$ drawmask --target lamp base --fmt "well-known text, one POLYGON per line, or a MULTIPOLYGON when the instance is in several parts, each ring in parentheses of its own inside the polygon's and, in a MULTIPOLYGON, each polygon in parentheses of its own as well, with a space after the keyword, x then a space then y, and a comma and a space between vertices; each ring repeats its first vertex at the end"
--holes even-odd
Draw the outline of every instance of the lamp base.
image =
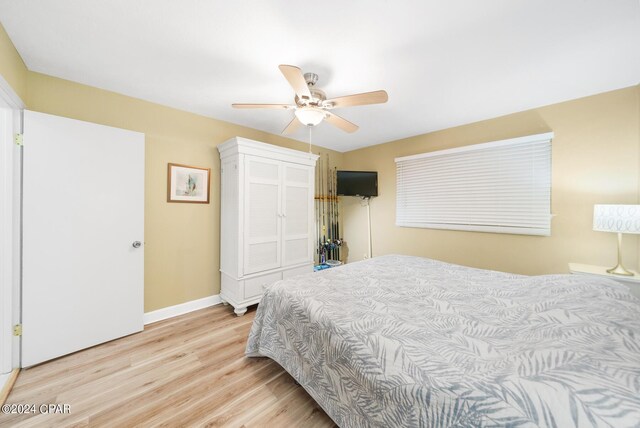
POLYGON ((634 276, 634 273, 629 271, 622 266, 621 264, 617 264, 616 266, 610 269, 607 269, 607 272, 611 274, 617 275, 628 276, 634 276))

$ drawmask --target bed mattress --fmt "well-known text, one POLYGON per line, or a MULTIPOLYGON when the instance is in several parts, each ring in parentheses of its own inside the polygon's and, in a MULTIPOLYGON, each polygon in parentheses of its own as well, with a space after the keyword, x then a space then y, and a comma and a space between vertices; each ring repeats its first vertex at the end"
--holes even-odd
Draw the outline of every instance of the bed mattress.
POLYGON ((619 427, 640 426, 640 303, 625 286, 612 281, 572 275, 523 276, 470 268, 417 257, 391 255, 283 280, 267 288, 258 308, 245 353, 251 357, 270 357, 287 370, 341 427, 555 426, 570 427, 608 426, 619 427))

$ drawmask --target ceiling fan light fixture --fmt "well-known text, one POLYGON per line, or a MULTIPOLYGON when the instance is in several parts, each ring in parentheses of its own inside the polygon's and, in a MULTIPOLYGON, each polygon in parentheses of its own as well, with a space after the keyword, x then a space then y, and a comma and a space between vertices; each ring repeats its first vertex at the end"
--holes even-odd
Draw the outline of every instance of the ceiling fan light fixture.
POLYGON ((302 125, 310 127, 316 126, 323 121, 344 131, 350 133, 357 131, 358 126, 330 111, 330 109, 384 103, 389 99, 387 93, 383 90, 349 95, 328 99, 324 91, 315 86, 319 77, 313 73, 303 73, 299 67, 284 64, 279 66, 281 72, 295 93, 294 104, 232 104, 232 108, 245 109, 277 109, 294 110, 295 116, 282 132, 287 135, 292 134, 302 125))
POLYGON ((324 111, 317 108, 312 108, 305 107, 301 108, 297 108, 295 111, 295 114, 299 121, 303 124, 307 126, 315 126, 319 124, 324 119, 325 115, 324 111))

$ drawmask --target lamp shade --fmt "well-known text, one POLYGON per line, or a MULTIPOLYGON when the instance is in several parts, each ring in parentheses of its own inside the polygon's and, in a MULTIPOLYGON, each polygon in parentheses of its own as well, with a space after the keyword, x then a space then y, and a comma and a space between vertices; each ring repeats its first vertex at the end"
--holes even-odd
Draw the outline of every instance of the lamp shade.
POLYGON ((640 205, 612 205, 594 204, 593 230, 596 231, 636 234, 640 234, 640 205))
POLYGON ((324 112, 320 109, 308 107, 303 107, 295 110, 295 114, 299 121, 303 124, 309 126, 315 126, 319 124, 324 118, 324 112))

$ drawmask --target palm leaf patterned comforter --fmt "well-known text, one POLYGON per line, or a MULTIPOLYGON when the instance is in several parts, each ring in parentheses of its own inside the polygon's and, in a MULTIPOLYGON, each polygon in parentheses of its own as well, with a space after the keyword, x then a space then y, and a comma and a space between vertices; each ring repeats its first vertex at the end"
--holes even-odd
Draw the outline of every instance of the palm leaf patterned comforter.
POLYGON ((483 426, 544 427, 640 426, 640 303, 623 284, 574 275, 523 276, 463 267, 422 258, 396 255, 376 258, 281 281, 267 288, 257 312, 247 345, 247 356, 269 356, 285 368, 341 427, 418 427, 483 426))

